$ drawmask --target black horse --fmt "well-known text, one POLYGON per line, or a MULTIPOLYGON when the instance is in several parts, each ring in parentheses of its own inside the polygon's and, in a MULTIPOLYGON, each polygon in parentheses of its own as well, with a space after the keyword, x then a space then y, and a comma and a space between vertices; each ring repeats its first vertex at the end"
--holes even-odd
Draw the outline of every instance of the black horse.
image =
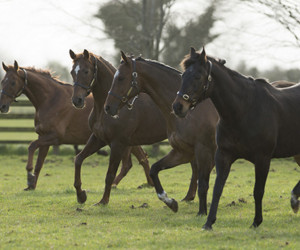
MULTIPOLYGON (((190 53, 181 63, 185 71, 182 77, 182 86, 173 104, 173 110, 179 117, 184 117, 189 109, 207 98, 211 98, 220 116, 220 120, 217 129, 217 149, 215 157, 217 176, 215 182, 211 207, 204 229, 211 229, 213 224, 216 220, 217 209, 222 192, 232 164, 237 158, 243 158, 255 164, 255 185, 254 189, 255 209, 255 215, 252 227, 258 227, 262 222, 262 201, 271 158, 280 158, 294 156, 300 153, 300 84, 281 89, 273 87, 265 79, 258 79, 248 78, 224 66, 224 62, 207 56, 204 49, 201 53, 197 53, 192 47, 190 53)), ((291 205, 296 213, 299 207, 300 181, 292 191, 291 205)))

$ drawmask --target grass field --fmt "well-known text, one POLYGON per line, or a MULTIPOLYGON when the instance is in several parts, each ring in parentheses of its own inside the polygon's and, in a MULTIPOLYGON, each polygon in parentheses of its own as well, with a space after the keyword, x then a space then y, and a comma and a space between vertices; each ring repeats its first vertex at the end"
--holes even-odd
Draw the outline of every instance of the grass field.
MULTIPOLYGON (((134 158, 134 167, 123 180, 116 189, 112 190, 109 204, 105 206, 92 206, 102 198, 105 175, 107 169, 108 157, 95 155, 88 158, 84 163, 82 169, 82 176, 83 188, 87 189, 88 198, 85 204, 81 205, 77 203, 73 182, 74 171, 72 149, 58 156, 49 154, 42 170, 36 191, 26 192, 22 189, 26 187, 26 175, 25 166, 27 157, 24 150, 10 148, 10 155, 0 154, 1 167, 0 182, 0 249, 71 249, 75 248, 96 249, 221 249, 300 249, 300 216, 292 212, 289 202, 291 190, 299 180, 300 170, 292 160, 274 160, 271 166, 263 202, 263 209, 264 221, 258 229, 250 229, 254 214, 254 200, 252 194, 254 182, 254 167, 249 163, 239 159, 233 166, 221 199, 218 212, 218 218, 213 231, 202 231, 201 227, 205 223, 206 217, 196 217, 198 209, 198 199, 192 202, 179 202, 179 212, 175 214, 158 199, 153 188, 146 187, 136 188, 146 182, 143 171, 134 158)), ((169 196, 179 201, 184 197, 188 188, 191 170, 188 165, 160 172, 161 182, 169 196)), ((216 171, 212 171, 208 199, 210 203, 216 171)), ((150 158, 150 162, 153 163, 158 159, 150 158)))

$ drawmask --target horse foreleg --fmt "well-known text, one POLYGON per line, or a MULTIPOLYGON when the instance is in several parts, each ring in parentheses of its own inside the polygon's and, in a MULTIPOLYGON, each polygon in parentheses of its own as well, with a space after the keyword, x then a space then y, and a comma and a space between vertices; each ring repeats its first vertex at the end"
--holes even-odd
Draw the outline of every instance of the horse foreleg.
POLYGON ((34 153, 36 150, 38 146, 39 139, 30 143, 30 144, 28 148, 28 156, 26 168, 27 172, 27 183, 28 187, 24 189, 25 191, 30 190, 36 189, 35 188, 35 177, 33 173, 32 174, 33 166, 33 159, 34 153))
POLYGON ((161 170, 172 168, 178 165, 189 162, 187 158, 181 153, 173 149, 167 155, 157 162, 153 164, 150 170, 150 176, 152 179, 154 183, 154 185, 158 198, 164 202, 173 212, 177 212, 178 210, 178 204, 176 200, 171 198, 168 198, 167 194, 164 190, 160 182, 158 175, 161 170))
POLYGON ((41 146, 39 147, 39 151, 37 160, 36 165, 34 171, 35 180, 34 181, 34 188, 36 187, 38 178, 39 176, 40 171, 43 165, 45 159, 48 153, 50 145, 46 145, 45 146, 41 146))
POLYGON ((299 209, 300 205, 300 201, 298 199, 300 196, 300 180, 293 189, 291 193, 291 206, 295 214, 296 213, 297 213, 299 209))
POLYGON ((203 225, 203 229, 207 230, 211 230, 212 229, 212 225, 214 224, 216 220, 216 216, 220 198, 225 184, 229 174, 231 166, 234 160, 234 158, 224 152, 221 152, 221 151, 217 149, 215 157, 216 167, 216 171, 217 173, 215 182, 214 186, 212 202, 207 220, 204 226, 203 225))
POLYGON ((197 188, 197 182, 198 174, 197 165, 195 159, 194 159, 191 161, 192 175, 189 188, 187 193, 185 197, 181 200, 184 201, 190 201, 194 200, 197 188))
POLYGON ((199 206, 199 210, 198 215, 207 215, 207 194, 209 186, 209 180, 211 171, 214 165, 214 153, 215 155, 214 149, 213 149, 201 144, 202 145, 197 145, 197 152, 195 152, 195 156, 197 164, 198 172, 198 188, 199 206))
POLYGON ((82 190, 81 187, 82 183, 81 182, 81 170, 82 162, 89 156, 93 154, 98 151, 101 147, 105 146, 107 144, 100 140, 93 134, 92 134, 89 139, 87 143, 81 152, 76 156, 75 161, 75 169, 74 186, 76 190, 77 196, 77 200, 79 203, 83 203, 86 201, 87 197, 85 190, 82 190))
POLYGON ((125 146, 118 144, 112 144, 111 147, 111 152, 109 162, 109 166, 106 174, 105 183, 105 187, 103 196, 101 200, 97 203, 94 205, 103 204, 108 204, 110 196, 111 189, 113 181, 114 180, 122 157, 126 148, 125 146))
POLYGON ((120 172, 116 178, 115 178, 113 182, 112 187, 116 187, 119 183, 127 174, 131 168, 132 167, 131 152, 131 147, 128 147, 124 153, 122 159, 122 164, 120 172))
POLYGON ((131 151, 135 156, 139 162, 143 167, 147 181, 147 184, 151 186, 154 186, 154 184, 150 176, 150 168, 149 164, 148 157, 147 153, 145 152, 141 146, 134 146, 136 147, 132 147, 132 151, 131 151))
POLYGON ((261 224, 263 220, 262 211, 262 201, 264 193, 266 180, 268 175, 270 164, 270 158, 264 158, 266 157, 263 158, 258 160, 255 164, 255 184, 254 189, 255 209, 255 215, 252 227, 257 227, 261 224))

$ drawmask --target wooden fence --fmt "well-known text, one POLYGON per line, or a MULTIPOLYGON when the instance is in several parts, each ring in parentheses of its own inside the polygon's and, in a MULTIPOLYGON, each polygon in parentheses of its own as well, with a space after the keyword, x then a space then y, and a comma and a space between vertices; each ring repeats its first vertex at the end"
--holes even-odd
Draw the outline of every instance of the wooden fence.
MULTIPOLYGON (((32 127, 24 126, 20 126, 20 123, 16 126, 4 126, 0 124, 0 133, 12 132, 13 133, 35 133, 35 130, 33 126, 34 122, 33 123, 34 115, 34 111, 32 112, 25 112, 27 113, 22 112, 18 113, 19 112, 14 112, 6 114, 0 114, 0 121, 3 120, 31 120, 32 122, 32 127)), ((0 137, 0 144, 28 144, 34 140, 34 139, 29 140, 27 139, 4 139, 0 137)), ((13 111, 15 107, 32 107, 32 106, 31 102, 27 99, 22 98, 16 102, 12 103, 11 108, 13 111)), ((169 145, 168 141, 164 139, 164 141, 157 143, 156 142, 153 146, 153 151, 157 154, 159 150, 159 147, 163 145, 169 145)), ((59 154, 59 146, 53 146, 53 150, 55 154, 59 154)))
MULTIPOLYGON (((33 122, 34 116, 34 112, 32 113, 16 113, 0 114, 0 120, 32 120, 33 122)), ((20 126, 18 123, 18 126, 14 126, 8 125, 10 126, 5 126, 1 125, 0 127, 0 131, 1 133, 10 132, 20 133, 24 132, 29 133, 35 133, 34 127, 26 127, 20 126)), ((4 139, 0 137, 0 143, 3 144, 28 144, 33 140, 9 139, 4 139)), ((12 103, 12 109, 15 107, 32 107, 32 105, 29 100, 26 99, 22 99, 17 102, 12 103)))

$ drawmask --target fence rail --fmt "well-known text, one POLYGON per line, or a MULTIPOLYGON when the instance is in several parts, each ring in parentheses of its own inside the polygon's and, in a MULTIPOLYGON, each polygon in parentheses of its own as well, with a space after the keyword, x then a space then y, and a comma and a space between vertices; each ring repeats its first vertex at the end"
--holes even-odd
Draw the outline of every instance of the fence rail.
MULTIPOLYGON (((0 116, 0 120, 13 120, 11 119, 18 120, 33 120, 34 118, 34 114, 35 113, 32 112, 28 113, 15 113, 1 114, 0 116)), ((34 133, 35 131, 34 126, 30 127, 20 126, 20 124, 17 125, 19 126, 6 126, 0 125, 0 132, 4 132, 4 133, 8 132, 23 133, 34 133)), ((0 143, 3 144, 28 144, 33 140, 23 139, 25 140, 19 139, 2 139, 0 136, 0 143)), ((22 99, 18 101, 13 103, 12 104, 13 107, 32 107, 32 106, 31 102, 27 99, 22 99)))

